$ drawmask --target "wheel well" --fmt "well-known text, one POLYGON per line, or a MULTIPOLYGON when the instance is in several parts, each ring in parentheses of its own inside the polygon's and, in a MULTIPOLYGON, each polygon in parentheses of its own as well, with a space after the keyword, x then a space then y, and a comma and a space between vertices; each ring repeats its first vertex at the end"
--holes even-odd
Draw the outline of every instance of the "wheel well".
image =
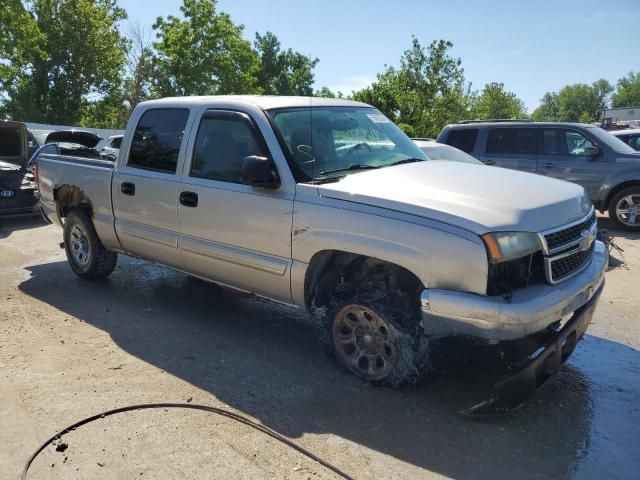
POLYGON ((81 208, 92 216, 93 212, 93 207, 88 197, 76 186, 65 185, 58 188, 54 191, 54 200, 55 200, 60 218, 66 217, 71 210, 77 208, 81 208))
POLYGON ((621 191, 627 188, 635 186, 640 187, 640 180, 634 180, 628 181, 615 186, 609 193, 606 200, 605 204, 602 209, 605 211, 609 209, 609 205, 614 196, 621 191))
POLYGON ((316 253, 312 258, 305 274, 305 303, 307 308, 324 305, 328 298, 328 293, 334 285, 353 279, 358 272, 366 272, 372 269, 382 270, 389 274, 389 285, 397 285, 418 292, 423 288, 422 283, 413 273, 401 266, 375 258, 343 251, 333 250, 326 250, 316 253))

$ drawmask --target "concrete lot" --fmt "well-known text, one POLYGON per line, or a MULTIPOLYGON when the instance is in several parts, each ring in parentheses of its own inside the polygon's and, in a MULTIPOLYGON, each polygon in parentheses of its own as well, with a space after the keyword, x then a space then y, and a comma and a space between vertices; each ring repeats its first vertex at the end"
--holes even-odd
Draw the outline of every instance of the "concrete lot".
MULTIPOLYGON (((618 238, 628 265, 610 270, 604 293, 590 329, 563 370, 520 409, 502 416, 472 420, 457 413, 482 399, 494 378, 494 369, 486 351, 479 352, 465 369, 452 369, 412 388, 394 390, 370 386, 341 371, 320 351, 312 322, 301 312, 254 298, 232 295, 167 269, 123 257, 109 280, 92 283, 76 279, 58 246, 62 231, 35 221, 0 221, 0 478, 17 479, 29 454, 52 433, 84 417, 115 407, 148 402, 191 402, 221 407, 249 416, 301 444, 358 479, 433 478, 449 477, 462 479, 637 478, 640 467, 640 295, 640 236, 620 232, 618 238)), ((61 453, 50 447, 35 461, 29 478, 151 478, 158 479, 207 478, 335 478, 327 470, 257 432, 223 418, 203 413, 159 410, 128 413, 95 422, 64 436, 69 449, 61 453)))

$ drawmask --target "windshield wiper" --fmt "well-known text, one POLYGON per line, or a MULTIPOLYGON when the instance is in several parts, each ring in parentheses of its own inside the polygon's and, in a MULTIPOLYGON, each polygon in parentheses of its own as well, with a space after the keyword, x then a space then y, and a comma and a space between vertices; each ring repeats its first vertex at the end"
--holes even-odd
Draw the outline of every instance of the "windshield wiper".
POLYGON ((389 166, 393 166, 410 163, 420 162, 424 161, 424 159, 414 158, 409 158, 401 160, 389 164, 389 166))
POLYGON ((350 171, 361 170, 376 169, 381 167, 377 166, 363 164, 352 164, 347 167, 339 169, 320 172, 321 176, 337 173, 350 171))

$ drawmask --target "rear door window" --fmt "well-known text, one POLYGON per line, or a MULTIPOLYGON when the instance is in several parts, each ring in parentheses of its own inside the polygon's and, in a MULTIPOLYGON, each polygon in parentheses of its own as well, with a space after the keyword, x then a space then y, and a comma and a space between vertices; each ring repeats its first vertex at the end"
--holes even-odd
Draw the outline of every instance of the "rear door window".
POLYGON ((140 119, 134 133, 127 165, 132 167, 175 174, 177 165, 179 152, 189 114, 189 109, 153 109, 145 112, 140 119))
POLYGON ((459 129, 455 130, 451 130, 446 140, 446 144, 454 147, 467 153, 471 153, 473 152, 478 134, 478 129, 459 129))
POLYGON ((492 154, 502 154, 531 155, 536 153, 535 133, 535 129, 529 128, 494 128, 489 131, 487 142, 487 153, 492 154))

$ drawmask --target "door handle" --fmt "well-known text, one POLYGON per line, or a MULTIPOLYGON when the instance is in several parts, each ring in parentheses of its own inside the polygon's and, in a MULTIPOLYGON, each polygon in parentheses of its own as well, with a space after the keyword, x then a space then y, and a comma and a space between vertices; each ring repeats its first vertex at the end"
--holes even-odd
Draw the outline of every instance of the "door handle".
POLYGON ((489 159, 482 159, 481 161, 486 165, 495 165, 496 163, 496 161, 489 159))
POLYGON ((179 199, 180 203, 184 206, 193 208, 197 207, 198 203, 198 195, 194 192, 185 191, 180 193, 179 199))
POLYGON ((135 184, 130 182, 123 182, 121 185, 121 192, 126 195, 133 196, 135 195, 135 184))

